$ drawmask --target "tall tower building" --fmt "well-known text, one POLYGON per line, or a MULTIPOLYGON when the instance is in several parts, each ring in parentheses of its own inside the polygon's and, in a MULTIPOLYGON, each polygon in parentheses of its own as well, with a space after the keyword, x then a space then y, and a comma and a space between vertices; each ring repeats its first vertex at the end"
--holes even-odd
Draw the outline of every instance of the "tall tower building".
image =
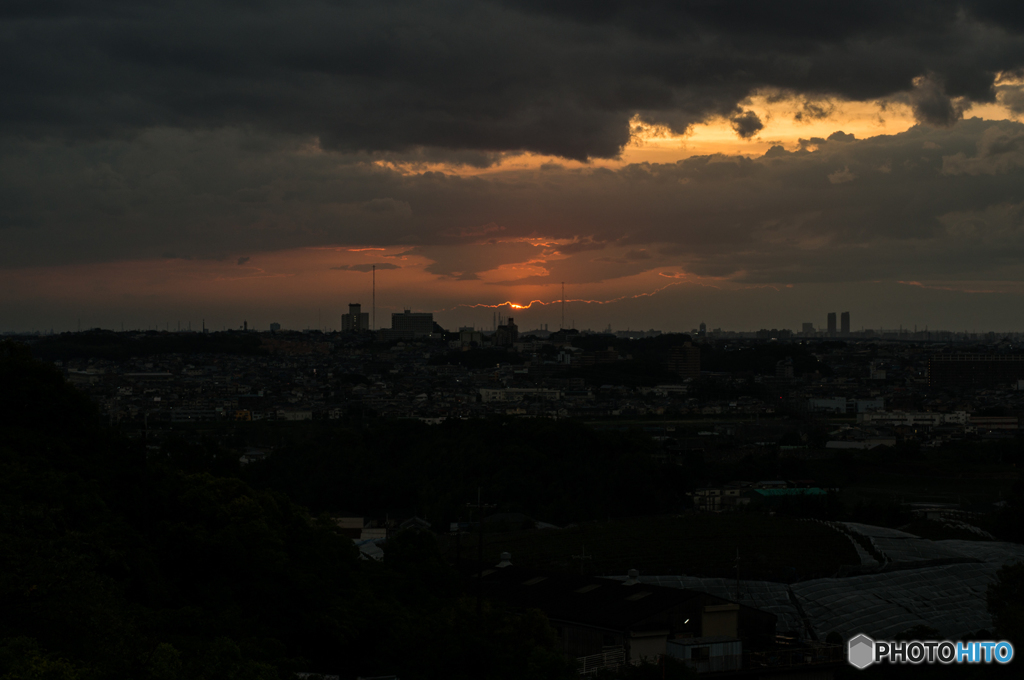
POLYGON ((836 312, 829 312, 827 319, 827 330, 829 337, 835 337, 837 331, 836 316, 836 312))
POLYGON ((360 332, 369 330, 369 314, 361 312, 361 304, 349 304, 349 312, 342 317, 342 328, 343 332, 360 332))
POLYGON ((841 334, 844 336, 848 336, 850 333, 850 314, 848 311, 841 314, 841 334))

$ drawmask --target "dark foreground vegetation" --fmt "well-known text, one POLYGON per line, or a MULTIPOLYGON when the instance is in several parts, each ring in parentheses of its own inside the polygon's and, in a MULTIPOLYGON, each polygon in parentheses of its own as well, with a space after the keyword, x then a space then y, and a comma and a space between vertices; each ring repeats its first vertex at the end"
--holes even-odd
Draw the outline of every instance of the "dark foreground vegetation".
POLYGON ((255 486, 279 489, 304 506, 333 513, 349 510, 421 516, 441 528, 454 521, 470 519, 466 504, 477 499, 478 488, 485 492, 484 502, 496 505, 490 512, 523 512, 536 519, 558 524, 601 518, 655 514, 676 511, 687 502, 686 493, 695 481, 681 466, 653 459, 654 443, 639 432, 599 432, 575 423, 510 418, 490 420, 450 421, 432 427, 417 421, 386 422, 363 428, 311 423, 282 437, 271 431, 250 430, 244 440, 273 446, 274 455, 245 467, 243 476, 255 486))
POLYGON ((236 332, 208 334, 187 334, 150 331, 126 335, 99 329, 82 333, 64 333, 39 338, 31 345, 34 357, 47 361, 89 358, 122 361, 130 358, 172 354, 208 354, 263 355, 267 354, 258 336, 236 332))
POLYGON ((398 673, 402 678, 571 677, 574 672, 556 649, 552 630, 540 614, 512 614, 487 606, 480 621, 441 556, 430 533, 404 532, 390 542, 387 563, 360 561, 356 551, 326 517, 314 517, 279 491, 255 490, 238 478, 186 472, 164 458, 147 459, 144 442, 126 440, 99 428, 89 403, 50 368, 21 356, 15 347, 5 345, 0 360, 0 532, 0 678, 82 678, 286 678, 297 672, 338 672, 344 677, 398 673))

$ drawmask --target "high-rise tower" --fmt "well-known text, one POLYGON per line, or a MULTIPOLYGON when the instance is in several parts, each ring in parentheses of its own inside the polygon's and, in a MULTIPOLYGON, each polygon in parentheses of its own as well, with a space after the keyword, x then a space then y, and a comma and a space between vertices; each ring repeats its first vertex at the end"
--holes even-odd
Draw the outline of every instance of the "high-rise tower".
POLYGON ((370 326, 369 313, 361 313, 361 305, 357 303, 353 304, 349 304, 349 312, 342 317, 342 328, 343 332, 360 332, 369 330, 370 326))

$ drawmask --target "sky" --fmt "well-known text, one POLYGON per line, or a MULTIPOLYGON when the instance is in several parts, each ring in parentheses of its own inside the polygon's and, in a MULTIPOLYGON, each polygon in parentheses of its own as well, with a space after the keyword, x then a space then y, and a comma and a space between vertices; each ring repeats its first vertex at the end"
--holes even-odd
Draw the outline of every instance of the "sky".
POLYGON ((852 327, 1024 331, 1024 16, 1010 0, 863 2, 467 1, 122 2, 57 0, 0 4, 0 303, 0 331, 159 328, 314 328, 337 329, 349 302, 370 311, 376 266, 376 327, 388 327, 393 311, 431 311, 442 326, 491 328, 496 313, 513 317, 522 330, 566 327, 689 331, 701 324, 726 329, 825 327, 828 312, 851 312, 852 327))

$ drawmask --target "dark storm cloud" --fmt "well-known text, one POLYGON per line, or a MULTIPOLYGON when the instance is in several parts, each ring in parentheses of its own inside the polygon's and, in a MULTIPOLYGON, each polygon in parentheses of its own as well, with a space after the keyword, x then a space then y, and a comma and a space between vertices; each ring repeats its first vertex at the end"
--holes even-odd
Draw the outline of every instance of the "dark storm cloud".
POLYGON ((649 270, 676 267, 705 276, 726 276, 749 284, 885 280, 988 279, 1024 280, 1024 124, 970 119, 951 127, 917 126, 901 134, 857 140, 842 132, 811 139, 794 152, 777 145, 761 158, 718 155, 693 157, 671 164, 640 163, 619 168, 512 170, 464 178, 433 171, 407 175, 368 162, 361 156, 309 150, 303 141, 234 130, 189 133, 178 130, 151 130, 129 141, 99 141, 70 145, 56 141, 7 141, 0 144, 0 267, 157 258, 168 252, 182 258, 216 258, 295 247, 333 244, 411 246, 404 254, 429 259, 428 271, 445 279, 480 280, 482 273, 502 267, 510 280, 539 283, 607 280, 649 270))
POLYGON ((1024 113, 1024 89, 1017 87, 1012 88, 1002 88, 1000 101, 1010 109, 1013 113, 1018 114, 1024 113))
POLYGON ((828 117, 834 113, 836 109, 835 103, 827 100, 819 101, 804 100, 801 104, 801 110, 794 115, 795 120, 802 122, 824 119, 828 117))
POLYGON ((909 101, 916 120, 935 126, 947 127, 962 119, 966 105, 964 101, 951 98, 945 91, 944 83, 933 74, 917 79, 914 89, 909 93, 909 101))
MULTIPOLYGON (((1013 3, 932 0, 768 3, 761 1, 715 3, 571 1, 493 2, 478 0, 357 2, 299 0, 289 4, 175 1, 158 4, 99 0, 88 3, 7 2, 0 9, 0 88, 0 132, 88 140, 123 137, 132 131, 164 126, 185 129, 236 127, 319 138, 325 148, 378 153, 392 159, 428 162, 453 156, 456 162, 483 167, 505 152, 533 151, 579 159, 614 156, 629 139, 629 120, 635 113, 679 131, 712 115, 732 116, 744 98, 757 88, 773 88, 807 96, 806 117, 821 117, 832 97, 860 100, 907 96, 921 121, 944 126, 958 119, 964 102, 992 101, 994 73, 1024 67, 1023 26, 1013 3)), ((750 135, 756 121, 744 117, 737 126, 739 134, 750 135)))
POLYGON ((943 157, 943 171, 950 175, 966 174, 973 175, 986 175, 1005 174, 1020 168, 1024 168, 1024 129, 1017 125, 992 126, 985 130, 978 141, 976 154, 969 154, 962 151, 954 155, 943 157))
POLYGON ((826 141, 851 142, 856 140, 855 135, 841 131, 837 131, 829 135, 826 141))
POLYGON ((756 113, 752 111, 744 111, 730 118, 731 125, 736 132, 741 138, 748 139, 752 137, 765 127, 756 113))
POLYGON ((387 270, 400 269, 401 267, 392 263, 376 263, 375 265, 371 264, 365 264, 343 265, 336 266, 329 268, 332 270, 349 271, 353 271, 366 273, 371 271, 374 267, 381 270, 387 270))
POLYGON ((504 265, 527 262, 539 254, 539 249, 525 242, 487 242, 476 244, 433 246, 424 246, 413 249, 411 254, 422 256, 432 261, 425 270, 446 279, 465 280, 479 280, 479 273, 495 269, 504 265))
POLYGON ((244 257, 240 257, 236 260, 238 265, 243 265, 250 261, 251 258, 248 256, 242 256, 244 257))

